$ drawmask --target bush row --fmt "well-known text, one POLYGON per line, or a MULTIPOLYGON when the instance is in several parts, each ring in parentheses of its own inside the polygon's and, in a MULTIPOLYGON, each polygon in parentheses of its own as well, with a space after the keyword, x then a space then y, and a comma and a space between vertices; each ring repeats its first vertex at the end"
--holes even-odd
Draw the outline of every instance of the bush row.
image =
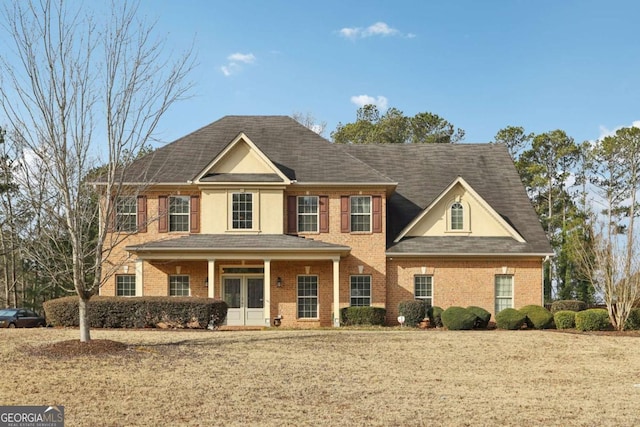
POLYGON ((342 324, 346 326, 361 325, 385 325, 386 309, 378 307, 365 306, 359 307, 355 307, 346 307, 341 310, 341 314, 342 324))
MULTIPOLYGON (((94 296, 88 302, 89 327, 100 328, 135 328, 158 327, 181 328, 205 328, 210 325, 216 327, 222 324, 226 318, 228 306, 224 301, 205 298, 183 297, 108 297, 94 296)), ((74 327, 79 325, 78 297, 72 296, 47 301, 43 304, 48 323, 54 326, 74 327)))

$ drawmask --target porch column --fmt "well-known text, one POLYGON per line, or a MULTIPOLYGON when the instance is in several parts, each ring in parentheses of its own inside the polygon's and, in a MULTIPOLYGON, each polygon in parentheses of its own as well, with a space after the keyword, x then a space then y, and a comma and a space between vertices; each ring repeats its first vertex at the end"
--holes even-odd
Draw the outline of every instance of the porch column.
POLYGON ((333 327, 340 327, 340 309, 339 294, 340 296, 339 287, 339 281, 340 277, 339 270, 340 258, 334 258, 333 261, 333 327))
POLYGON ((143 288, 144 290, 143 281, 143 260, 139 259, 138 258, 135 262, 135 278, 136 290, 135 295, 138 296, 143 296, 143 288))
POLYGON ((208 290, 208 297, 212 299, 215 297, 215 259, 209 259, 208 262, 208 274, 207 278, 208 290))
POLYGON ((270 317, 270 291, 271 285, 270 281, 271 273, 270 263, 270 259, 265 259, 264 262, 264 300, 263 304, 264 316, 264 326, 271 326, 270 317))

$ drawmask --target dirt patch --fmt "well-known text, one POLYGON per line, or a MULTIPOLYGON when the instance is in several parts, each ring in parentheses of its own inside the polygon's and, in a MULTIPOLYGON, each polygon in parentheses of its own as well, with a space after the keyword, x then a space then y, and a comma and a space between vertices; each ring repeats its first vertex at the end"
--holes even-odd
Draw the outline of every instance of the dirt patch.
POLYGON ((30 348, 30 353, 35 355, 56 358, 66 358, 82 356, 89 356, 110 355, 119 354, 128 350, 128 346, 126 344, 116 341, 104 339, 93 339, 88 342, 82 342, 79 340, 68 340, 46 345, 34 347, 30 348))

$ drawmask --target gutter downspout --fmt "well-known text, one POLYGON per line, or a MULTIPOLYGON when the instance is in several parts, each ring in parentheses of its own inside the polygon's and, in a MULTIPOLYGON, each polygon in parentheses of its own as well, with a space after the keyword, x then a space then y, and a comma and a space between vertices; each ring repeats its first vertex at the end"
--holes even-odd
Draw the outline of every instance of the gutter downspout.
POLYGON ((541 282, 541 288, 543 292, 542 291, 541 300, 541 305, 543 308, 545 303, 544 298, 544 267, 545 263, 549 261, 551 256, 547 255, 542 259, 542 261, 541 270, 543 274, 542 273, 541 282))

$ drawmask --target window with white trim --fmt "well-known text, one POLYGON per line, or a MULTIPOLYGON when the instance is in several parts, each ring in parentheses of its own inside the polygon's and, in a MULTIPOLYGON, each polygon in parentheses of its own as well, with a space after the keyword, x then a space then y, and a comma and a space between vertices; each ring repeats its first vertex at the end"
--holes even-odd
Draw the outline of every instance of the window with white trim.
POLYGON ((513 308, 513 275, 495 275, 495 314, 506 308, 513 308))
POLYGON ((433 276, 427 275, 415 275, 414 278, 414 293, 415 299, 423 300, 428 306, 433 306, 433 276))
POLYGON ((136 286, 135 275, 125 274, 127 275, 116 275, 116 296, 136 296, 136 286))
POLYGON ((169 296, 190 296, 189 275, 169 275, 169 296))
POLYGON ((232 193, 232 229, 253 229, 253 193, 232 193))
POLYGON ((351 196, 350 201, 350 226, 351 232, 371 232, 371 216, 372 212, 371 207, 371 196, 351 196))
POLYGON ((371 306, 371 275, 354 275, 350 277, 350 306, 371 306))
POLYGON ((450 230, 464 230, 464 210, 463 206, 460 202, 456 202, 451 205, 450 212, 450 230))
POLYGON ((171 196, 169 199, 169 232, 189 232, 190 203, 190 196, 171 196))
POLYGON ((298 232, 318 232, 319 214, 319 196, 297 196, 297 226, 298 232))
POLYGON ((318 276, 312 275, 298 275, 297 296, 297 317, 303 319, 318 319, 318 276))
POLYGON ((130 233, 137 232, 137 201, 136 197, 130 196, 121 196, 116 198, 114 207, 115 211, 115 231, 130 233))

